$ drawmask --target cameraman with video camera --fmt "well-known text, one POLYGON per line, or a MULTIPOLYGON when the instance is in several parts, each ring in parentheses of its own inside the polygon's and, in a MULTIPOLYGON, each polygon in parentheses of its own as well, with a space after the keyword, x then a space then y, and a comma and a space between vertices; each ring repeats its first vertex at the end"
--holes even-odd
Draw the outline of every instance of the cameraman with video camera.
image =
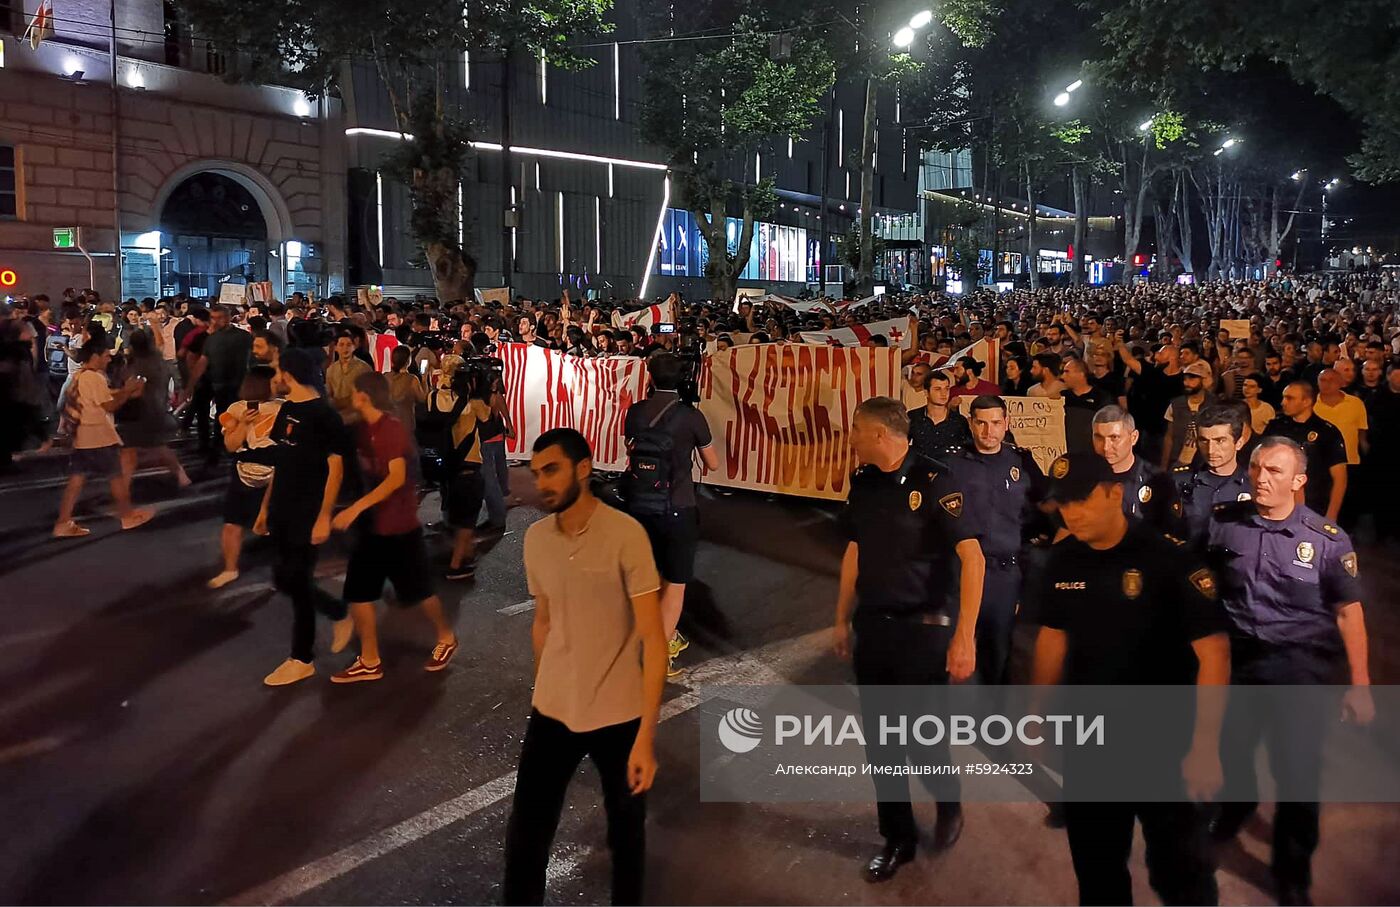
POLYGON ((692 579, 699 535, 697 502, 691 463, 697 451, 706 469, 718 469, 719 461, 705 417, 680 392, 688 377, 692 383, 698 360, 669 353, 655 353, 646 361, 653 391, 646 399, 629 407, 623 429, 630 460, 624 480, 628 513, 638 520, 647 532, 662 580, 661 599, 663 627, 669 642, 668 676, 676 676, 675 658, 690 644, 678 631, 686 584, 692 579))
POLYGON ((453 548, 445 578, 449 580, 473 579, 475 571, 475 526, 484 501, 485 487, 482 450, 483 427, 492 417, 490 402, 498 360, 474 357, 470 359, 450 355, 443 358, 438 388, 428 395, 424 413, 418 417, 418 440, 424 454, 424 473, 440 486, 444 519, 454 532, 453 548))

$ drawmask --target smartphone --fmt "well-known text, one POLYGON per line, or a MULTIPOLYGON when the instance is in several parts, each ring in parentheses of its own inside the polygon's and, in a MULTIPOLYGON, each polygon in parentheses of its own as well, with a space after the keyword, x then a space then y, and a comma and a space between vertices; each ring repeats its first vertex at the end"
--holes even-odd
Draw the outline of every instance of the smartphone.
POLYGON ((260 402, 248 402, 246 405, 246 411, 250 414, 255 415, 259 412, 260 402))
POLYGON ((654 325, 654 333, 659 334, 674 334, 677 327, 675 323, 662 323, 654 325))

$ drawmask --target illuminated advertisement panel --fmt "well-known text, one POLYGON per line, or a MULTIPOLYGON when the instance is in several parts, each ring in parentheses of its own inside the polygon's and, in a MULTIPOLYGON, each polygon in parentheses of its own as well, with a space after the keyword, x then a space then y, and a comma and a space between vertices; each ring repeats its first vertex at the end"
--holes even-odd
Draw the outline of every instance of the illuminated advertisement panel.
MULTIPOLYGON (((739 278, 749 280, 800 282, 815 277, 815 240, 809 240, 806 229, 760 222, 755 224, 749 251, 749 260, 739 278)), ((668 209, 663 219, 654 272, 662 276, 702 277, 708 260, 708 249, 691 213, 678 209, 668 209)), ((742 221, 727 217, 725 227, 727 244, 730 254, 736 254, 742 230, 742 221)))

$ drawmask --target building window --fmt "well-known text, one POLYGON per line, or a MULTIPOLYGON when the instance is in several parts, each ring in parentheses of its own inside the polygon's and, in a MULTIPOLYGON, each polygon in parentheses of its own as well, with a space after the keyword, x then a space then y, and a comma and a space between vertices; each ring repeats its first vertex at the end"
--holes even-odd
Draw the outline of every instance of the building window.
POLYGON ((165 61, 167 65, 178 67, 182 65, 181 54, 181 46, 184 40, 183 28, 180 19, 180 11, 174 0, 164 0, 164 51, 165 61))
POLYGON ((21 0, 0 0, 0 32, 18 35, 22 34, 23 20, 21 0))
POLYGON ((16 218, 18 214, 18 171, 16 159, 16 149, 9 145, 0 145, 0 218, 16 218))

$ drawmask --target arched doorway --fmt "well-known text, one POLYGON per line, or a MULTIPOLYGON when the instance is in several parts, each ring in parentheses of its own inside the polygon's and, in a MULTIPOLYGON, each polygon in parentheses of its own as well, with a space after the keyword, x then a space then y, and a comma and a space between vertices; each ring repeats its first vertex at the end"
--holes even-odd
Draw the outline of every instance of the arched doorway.
POLYGON ((246 283, 279 278, 269 274, 269 253, 276 245, 269 236, 268 221, 257 199, 243 184, 221 173, 206 170, 187 177, 170 191, 159 213, 161 287, 167 292, 183 292, 195 297, 217 297, 224 282, 246 283))

